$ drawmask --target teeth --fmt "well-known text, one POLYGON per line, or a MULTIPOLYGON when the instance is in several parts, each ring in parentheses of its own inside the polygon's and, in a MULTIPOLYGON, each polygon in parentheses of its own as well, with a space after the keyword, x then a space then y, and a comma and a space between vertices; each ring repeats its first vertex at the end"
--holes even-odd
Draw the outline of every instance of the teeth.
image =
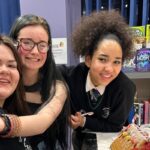
POLYGON ((33 58, 28 58, 29 60, 34 61, 39 61, 39 59, 33 58))
POLYGON ((103 77, 110 78, 112 76, 110 75, 102 75, 103 77))

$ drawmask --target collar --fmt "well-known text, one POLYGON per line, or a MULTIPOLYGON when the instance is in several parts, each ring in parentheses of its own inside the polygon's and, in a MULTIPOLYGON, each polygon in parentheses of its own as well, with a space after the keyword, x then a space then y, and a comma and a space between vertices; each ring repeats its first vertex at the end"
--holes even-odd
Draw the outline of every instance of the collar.
POLYGON ((102 96, 105 90, 106 85, 105 87, 104 85, 94 86, 94 85, 91 80, 89 72, 88 73, 86 81, 86 92, 87 92, 93 89, 97 89, 102 96))

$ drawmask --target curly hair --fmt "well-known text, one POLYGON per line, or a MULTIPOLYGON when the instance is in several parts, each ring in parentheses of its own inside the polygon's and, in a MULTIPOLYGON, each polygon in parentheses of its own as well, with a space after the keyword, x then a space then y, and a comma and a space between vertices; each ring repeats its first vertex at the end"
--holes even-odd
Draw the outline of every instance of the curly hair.
POLYGON ((91 13, 91 15, 82 17, 80 22, 79 23, 76 27, 72 35, 72 40, 74 52, 77 56, 83 56, 88 55, 92 56, 97 47, 98 43, 107 38, 109 34, 110 35, 115 35, 108 38, 111 39, 118 41, 122 49, 123 57, 122 59, 124 60, 130 54, 130 50, 132 50, 133 46, 133 38, 131 29, 124 19, 125 18, 121 16, 118 11, 114 10, 105 11, 107 10, 104 11, 96 12, 91 13), (112 38, 115 36, 117 38, 112 38))

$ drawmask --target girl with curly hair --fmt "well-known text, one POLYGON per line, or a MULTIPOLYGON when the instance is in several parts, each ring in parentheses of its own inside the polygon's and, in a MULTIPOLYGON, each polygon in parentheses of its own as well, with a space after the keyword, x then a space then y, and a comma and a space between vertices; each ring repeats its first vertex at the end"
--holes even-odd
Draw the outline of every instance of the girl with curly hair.
POLYGON ((130 28, 122 16, 118 12, 114 10, 108 11, 94 12, 89 16, 85 16, 76 27, 73 33, 73 40, 74 52, 79 56, 84 56, 85 61, 73 67, 60 66, 60 69, 69 86, 71 94, 71 102, 72 114, 70 118, 71 125, 74 129, 73 136, 73 144, 75 150, 81 150, 84 146, 84 142, 87 137, 86 130, 90 131, 99 132, 116 132, 120 131, 125 124, 129 114, 130 110, 133 105, 136 88, 133 82, 121 71, 123 62, 126 59, 133 47, 132 33, 130 28), (91 112, 86 115, 81 113, 91 112))

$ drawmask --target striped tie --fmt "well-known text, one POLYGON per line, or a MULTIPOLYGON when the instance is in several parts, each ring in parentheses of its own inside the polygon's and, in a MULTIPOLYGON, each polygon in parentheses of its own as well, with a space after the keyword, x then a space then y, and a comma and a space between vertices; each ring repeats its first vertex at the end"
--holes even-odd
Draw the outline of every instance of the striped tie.
POLYGON ((90 104, 90 105, 92 109, 96 109, 99 105, 102 99, 102 96, 97 89, 92 89, 90 92, 90 102, 89 100, 90 104))

